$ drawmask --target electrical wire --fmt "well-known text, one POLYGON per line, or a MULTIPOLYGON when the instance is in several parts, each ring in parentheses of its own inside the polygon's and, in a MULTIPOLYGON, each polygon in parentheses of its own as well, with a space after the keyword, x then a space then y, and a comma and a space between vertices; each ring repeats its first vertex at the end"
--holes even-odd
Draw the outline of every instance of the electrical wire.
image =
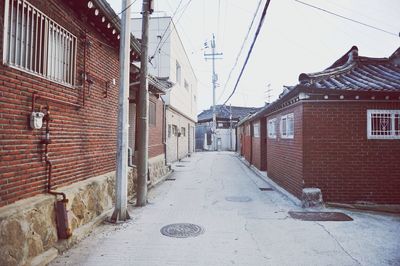
POLYGON ((134 0, 134 1, 130 3, 127 7, 122 10, 112 18, 111 19, 110 23, 111 22, 113 23, 116 18, 119 18, 119 14, 120 15, 123 13, 133 5, 137 0, 134 0))
POLYGON ((322 11, 327 13, 341 18, 358 24, 374 29, 388 34, 391 35, 393 35, 397 37, 400 37, 400 34, 398 34, 391 32, 388 31, 371 25, 355 20, 330 11, 307 3, 303 2, 299 0, 294 0, 294 1, 312 8, 322 11))
POLYGON ((176 14, 183 1, 184 0, 181 0, 178 5, 173 14, 170 21, 169 22, 162 35, 161 36, 152 56, 149 57, 149 62, 151 63, 152 60, 155 56, 158 50, 162 40, 164 37, 170 26, 172 22, 172 20, 176 14))
MULTIPOLYGON (((193 0, 189 0, 183 8, 183 9, 179 17, 176 21, 176 23, 178 23, 182 17, 185 12, 187 8, 190 4, 192 1, 193 0)), ((166 37, 164 41, 160 46, 158 49, 160 50, 167 41, 172 31, 170 31, 166 37)), ((170 22, 170 23, 172 22, 172 18, 170 22)), ((157 49, 156 50, 154 54, 156 53, 157 49)), ((159 39, 162 40, 162 39, 163 38, 159 39)))
POLYGON ((221 99, 226 89, 232 74, 237 65, 239 59, 241 55, 246 42, 253 26, 255 19, 257 15, 262 2, 262 0, 260 0, 258 4, 255 12, 249 27, 247 32, 240 49, 235 61, 235 62, 229 73, 227 80, 225 83, 223 90, 218 98, 217 103, 221 99))
POLYGON ((254 36, 253 41, 251 45, 244 63, 233 90, 229 97, 227 98, 223 104, 224 105, 226 104, 229 99, 233 96, 236 90, 243 73, 245 69, 251 54, 256 41, 260 32, 262 26, 265 19, 267 10, 270 3, 270 0, 267 0, 264 7, 258 26, 254 36))

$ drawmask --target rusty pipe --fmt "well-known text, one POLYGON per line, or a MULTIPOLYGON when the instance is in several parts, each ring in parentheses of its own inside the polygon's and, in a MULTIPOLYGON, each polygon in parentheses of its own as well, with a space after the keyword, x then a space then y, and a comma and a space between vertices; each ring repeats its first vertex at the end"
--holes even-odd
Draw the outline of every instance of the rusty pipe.
POLYGON ((32 104, 31 109, 32 107, 32 112, 34 112, 34 108, 37 101, 40 99, 44 100, 49 101, 60 104, 74 107, 79 108, 83 107, 79 104, 77 104, 69 102, 63 100, 59 100, 49 97, 40 95, 36 92, 33 92, 32 95, 32 104))
POLYGON ((47 113, 45 117, 46 127, 46 133, 45 137, 42 141, 42 142, 45 146, 45 160, 47 172, 47 182, 48 180, 47 187, 47 193, 57 196, 59 195, 63 197, 63 201, 65 202, 69 201, 66 198, 66 194, 62 192, 60 192, 52 191, 51 180, 52 182, 52 163, 50 159, 49 158, 48 150, 48 146, 51 142, 50 137, 50 130, 49 126, 50 118, 49 106, 47 106, 47 113))

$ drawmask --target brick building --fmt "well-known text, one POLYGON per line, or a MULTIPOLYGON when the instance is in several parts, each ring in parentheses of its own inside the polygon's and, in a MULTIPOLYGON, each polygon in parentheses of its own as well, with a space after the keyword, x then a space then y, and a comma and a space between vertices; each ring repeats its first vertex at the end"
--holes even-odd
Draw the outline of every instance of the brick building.
MULTIPOLYGON (((102 219, 113 206, 114 194, 118 99, 120 20, 105 0, 79 1, 52 0, 48 1, 31 0, 27 1, 0 0, 0 22, 4 26, 0 32, 2 62, 0 69, 0 265, 29 265, 37 261, 41 253, 46 253, 45 259, 53 257, 58 252, 54 247, 60 236, 56 226, 54 205, 56 197, 45 192, 53 191, 68 199, 68 223, 73 232, 77 231, 84 232, 93 224, 102 219), (40 118, 44 119, 41 126, 40 118)), ((155 182, 168 171, 165 165, 165 143, 164 104, 160 97, 171 85, 161 79, 149 78, 150 100, 150 127, 149 152, 150 182, 155 182)), ((138 83, 138 68, 131 68, 130 106, 130 139, 133 144, 135 139, 135 101, 138 83)), ((131 36, 131 63, 139 60, 139 42, 131 36)), ((134 191, 135 171, 133 166, 129 176, 129 193, 131 197, 134 191)), ((77 240, 75 233, 57 248, 62 249, 77 240)))
POLYGON ((303 188, 320 188, 325 202, 338 203, 355 203, 400 204, 400 165, 397 158, 400 153, 400 48, 388 58, 371 58, 359 56, 357 46, 353 48, 326 70, 316 73, 299 75, 299 85, 285 88, 279 99, 252 116, 240 122, 239 127, 243 146, 239 153, 260 170, 267 172, 268 177, 296 197, 301 199, 303 188))

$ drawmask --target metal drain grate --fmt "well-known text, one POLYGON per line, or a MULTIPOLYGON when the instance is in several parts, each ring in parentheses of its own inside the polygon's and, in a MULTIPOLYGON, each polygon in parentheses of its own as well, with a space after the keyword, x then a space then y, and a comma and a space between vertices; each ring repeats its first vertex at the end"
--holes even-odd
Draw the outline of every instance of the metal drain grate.
POLYGON ((175 178, 166 178, 165 181, 175 181, 177 179, 175 178))
POLYGON ((185 165, 181 165, 177 164, 179 165, 175 165, 175 167, 185 167, 185 165))
POLYGON ((226 197, 224 198, 228 201, 235 202, 248 202, 252 200, 250 197, 244 196, 228 196, 230 197, 226 197))
POLYGON ((273 191, 273 189, 269 187, 263 187, 258 189, 261 191, 273 191))
POLYGON ((204 233, 204 229, 200 226, 195 224, 187 223, 175 223, 177 224, 173 224, 167 225, 161 228, 160 232, 164 235, 169 237, 182 238, 195 237, 203 233, 204 233))
POLYGON ((292 218, 301 220, 306 221, 353 221, 353 219, 349 216, 343 213, 337 212, 298 212, 288 211, 289 214, 292 218))

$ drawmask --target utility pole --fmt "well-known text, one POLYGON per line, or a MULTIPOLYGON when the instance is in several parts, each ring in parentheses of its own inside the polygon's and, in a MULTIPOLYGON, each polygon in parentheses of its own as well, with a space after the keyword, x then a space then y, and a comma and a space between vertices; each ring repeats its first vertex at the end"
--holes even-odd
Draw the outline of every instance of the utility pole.
POLYGON ((230 103, 230 132, 229 130, 230 138, 230 148, 231 152, 233 150, 233 146, 232 133, 232 107, 230 103))
POLYGON ((268 85, 267 83, 267 88, 265 92, 266 94, 267 103, 270 104, 271 102, 271 95, 272 89, 270 88, 271 86, 270 82, 268 85))
POLYGON ((137 193, 137 199, 136 204, 138 207, 147 205, 147 187, 148 165, 148 106, 149 102, 148 87, 148 72, 147 68, 148 64, 148 37, 149 19, 149 15, 152 11, 152 0, 143 0, 142 11, 142 27, 141 50, 140 82, 138 109, 138 145, 137 186, 136 195, 137 193))
POLYGON ((129 86, 130 60, 130 0, 122 0, 122 10, 121 27, 120 49, 119 56, 120 69, 119 86, 119 103, 118 122, 117 145, 117 158, 116 181, 116 203, 115 208, 110 220, 115 223, 119 221, 124 221, 130 218, 127 208, 127 186, 128 164, 128 108, 129 86))
POLYGON ((213 38, 211 41, 211 46, 212 50, 211 54, 208 54, 204 53, 204 56, 206 60, 211 59, 212 61, 212 77, 213 97, 213 115, 212 136, 212 144, 213 150, 217 150, 216 139, 216 117, 215 96, 217 84, 218 77, 216 73, 215 72, 215 60, 219 59, 223 59, 222 58, 218 58, 215 56, 221 56, 224 54, 222 53, 217 53, 215 50, 216 46, 215 41, 215 36, 213 33, 213 38))

